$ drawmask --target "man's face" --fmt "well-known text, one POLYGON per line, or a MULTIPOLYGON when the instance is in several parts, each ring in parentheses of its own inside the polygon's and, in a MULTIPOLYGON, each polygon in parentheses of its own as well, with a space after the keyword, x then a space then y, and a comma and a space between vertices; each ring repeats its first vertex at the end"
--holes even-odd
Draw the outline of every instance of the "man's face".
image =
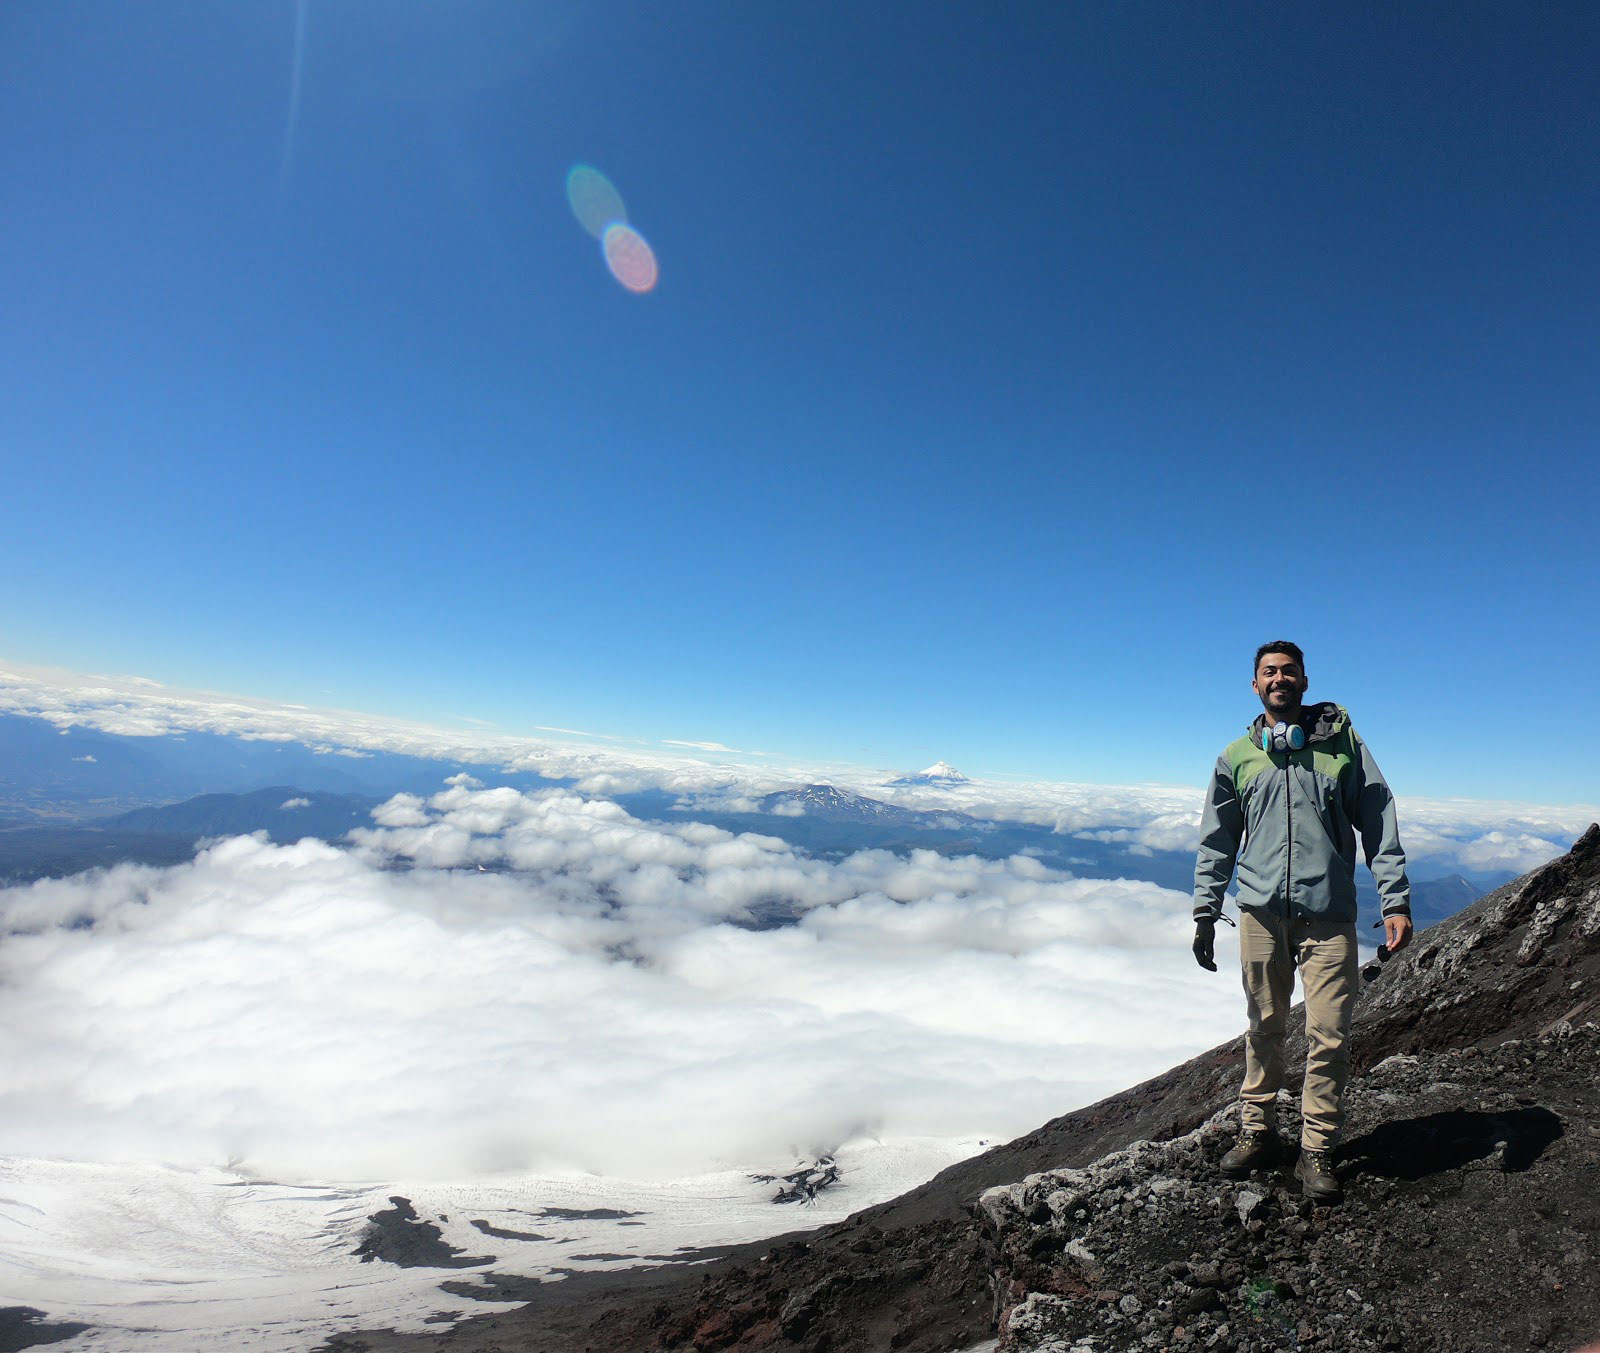
POLYGON ((1260 699, 1270 719, 1277 721, 1291 720, 1298 713, 1303 695, 1308 687, 1308 681, 1300 665, 1291 655, 1268 651, 1259 660, 1252 688, 1260 699))

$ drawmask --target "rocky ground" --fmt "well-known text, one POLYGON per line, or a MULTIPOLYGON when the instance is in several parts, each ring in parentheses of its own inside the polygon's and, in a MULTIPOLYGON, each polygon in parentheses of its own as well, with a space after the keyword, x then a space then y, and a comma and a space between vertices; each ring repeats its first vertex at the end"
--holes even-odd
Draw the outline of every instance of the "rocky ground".
MULTIPOLYGON (((1349 1128, 1338 1171, 1347 1193, 1342 1207, 1312 1207, 1292 1181, 1291 1162, 1235 1183, 1219 1176, 1215 1163, 1235 1135, 1229 1112, 1171 1141, 1138 1143, 1082 1169, 1043 1173, 984 1194, 978 1210, 993 1269, 1001 1348, 1053 1353, 1131 1349, 1328 1350, 1422 1353, 1577 1346, 1600 1332, 1600 1024, 1562 1025, 1544 1037, 1507 1043, 1492 1051, 1392 1056, 1368 1073, 1351 1095, 1349 1128)), ((1298 1124, 1286 1096, 1279 1120, 1292 1131, 1298 1124)))
POLYGON ((1232 1184, 1212 1168, 1229 1138, 1242 1057, 1239 1039, 943 1173, 916 1191, 830 1227, 736 1250, 710 1265, 576 1276, 528 1292, 527 1306, 421 1336, 374 1332, 335 1339, 328 1353, 630 1353, 634 1350, 839 1353, 953 1353, 1001 1332, 1009 1347, 1038 1350, 1231 1349, 1397 1349, 1457 1353, 1546 1347, 1569 1351, 1600 1335, 1600 1295, 1592 1237, 1600 1235, 1600 1110, 1594 1020, 1600 1019, 1600 827, 1592 827, 1567 856, 1504 887, 1422 935, 1366 988, 1357 1009, 1350 1127, 1338 1164, 1349 1194, 1341 1208, 1308 1208, 1283 1171, 1232 1184))

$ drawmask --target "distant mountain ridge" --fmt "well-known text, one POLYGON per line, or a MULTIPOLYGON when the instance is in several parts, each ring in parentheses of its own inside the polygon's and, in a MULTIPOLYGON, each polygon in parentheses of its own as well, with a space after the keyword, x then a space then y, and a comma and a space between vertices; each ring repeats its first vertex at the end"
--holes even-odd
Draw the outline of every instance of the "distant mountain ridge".
MULTIPOLYGON (((484 766, 390 752, 325 747, 204 732, 141 737, 74 725, 62 727, 43 717, 0 713, 0 821, 44 825, 100 819, 140 807, 167 804, 205 794, 248 793, 274 786, 296 786, 301 791, 388 797, 397 792, 436 793, 447 777, 465 770, 484 777, 484 766)), ((498 773, 497 781, 525 789, 561 783, 528 772, 498 773)))
POLYGON ((330 793, 282 785, 243 794, 206 794, 175 804, 142 808, 97 820, 91 825, 113 831, 207 837, 267 832, 272 840, 282 843, 310 836, 330 840, 342 839, 350 829, 370 823, 372 810, 385 799, 370 795, 330 793))
POLYGON ((265 832, 275 844, 290 844, 308 836, 340 844, 352 828, 371 823, 371 811, 388 796, 331 793, 280 785, 243 794, 207 794, 176 803, 141 808, 88 821, 43 826, 30 823, 0 825, 0 883, 23 883, 42 878, 64 877, 93 868, 105 868, 124 863, 169 866, 188 862, 205 839, 265 832))
MULTIPOLYGON (((944 813, 932 814, 924 810, 907 809, 828 784, 814 783, 792 790, 780 791, 766 795, 757 801, 762 812, 778 815, 812 815, 828 821, 904 825, 923 823, 936 816, 946 818, 966 818, 963 814, 944 813)), ((965 819, 976 825, 977 819, 965 819)))

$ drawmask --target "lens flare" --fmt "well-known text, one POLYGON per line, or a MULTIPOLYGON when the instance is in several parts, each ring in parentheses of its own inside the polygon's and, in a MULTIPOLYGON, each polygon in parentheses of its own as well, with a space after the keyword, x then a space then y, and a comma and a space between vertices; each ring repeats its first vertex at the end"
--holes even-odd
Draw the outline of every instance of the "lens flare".
POLYGON ((579 163, 568 172, 566 183, 567 196, 572 212, 583 228, 597 239, 603 238, 609 226, 627 220, 625 205, 618 191, 605 175, 591 166, 579 163))
POLYGON ((657 283, 659 272, 657 260, 650 246, 640 234, 629 225, 614 222, 604 231, 602 243, 606 262, 615 279, 631 292, 641 294, 651 291, 657 283))

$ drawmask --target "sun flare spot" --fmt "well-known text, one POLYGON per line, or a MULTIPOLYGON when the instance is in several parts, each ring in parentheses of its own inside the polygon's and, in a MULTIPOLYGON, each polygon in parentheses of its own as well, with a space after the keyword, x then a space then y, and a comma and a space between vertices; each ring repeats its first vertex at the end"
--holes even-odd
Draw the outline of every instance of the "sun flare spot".
POLYGON ((631 226, 621 223, 614 223, 604 232, 603 249, 607 265, 617 281, 630 291, 640 295, 651 291, 658 281, 659 269, 655 254, 646 240, 631 226))
POLYGON ((566 193, 570 208, 581 226, 597 239, 602 239, 610 224, 627 221, 626 209, 619 192, 606 176, 594 167, 580 163, 572 167, 566 178, 566 193))

